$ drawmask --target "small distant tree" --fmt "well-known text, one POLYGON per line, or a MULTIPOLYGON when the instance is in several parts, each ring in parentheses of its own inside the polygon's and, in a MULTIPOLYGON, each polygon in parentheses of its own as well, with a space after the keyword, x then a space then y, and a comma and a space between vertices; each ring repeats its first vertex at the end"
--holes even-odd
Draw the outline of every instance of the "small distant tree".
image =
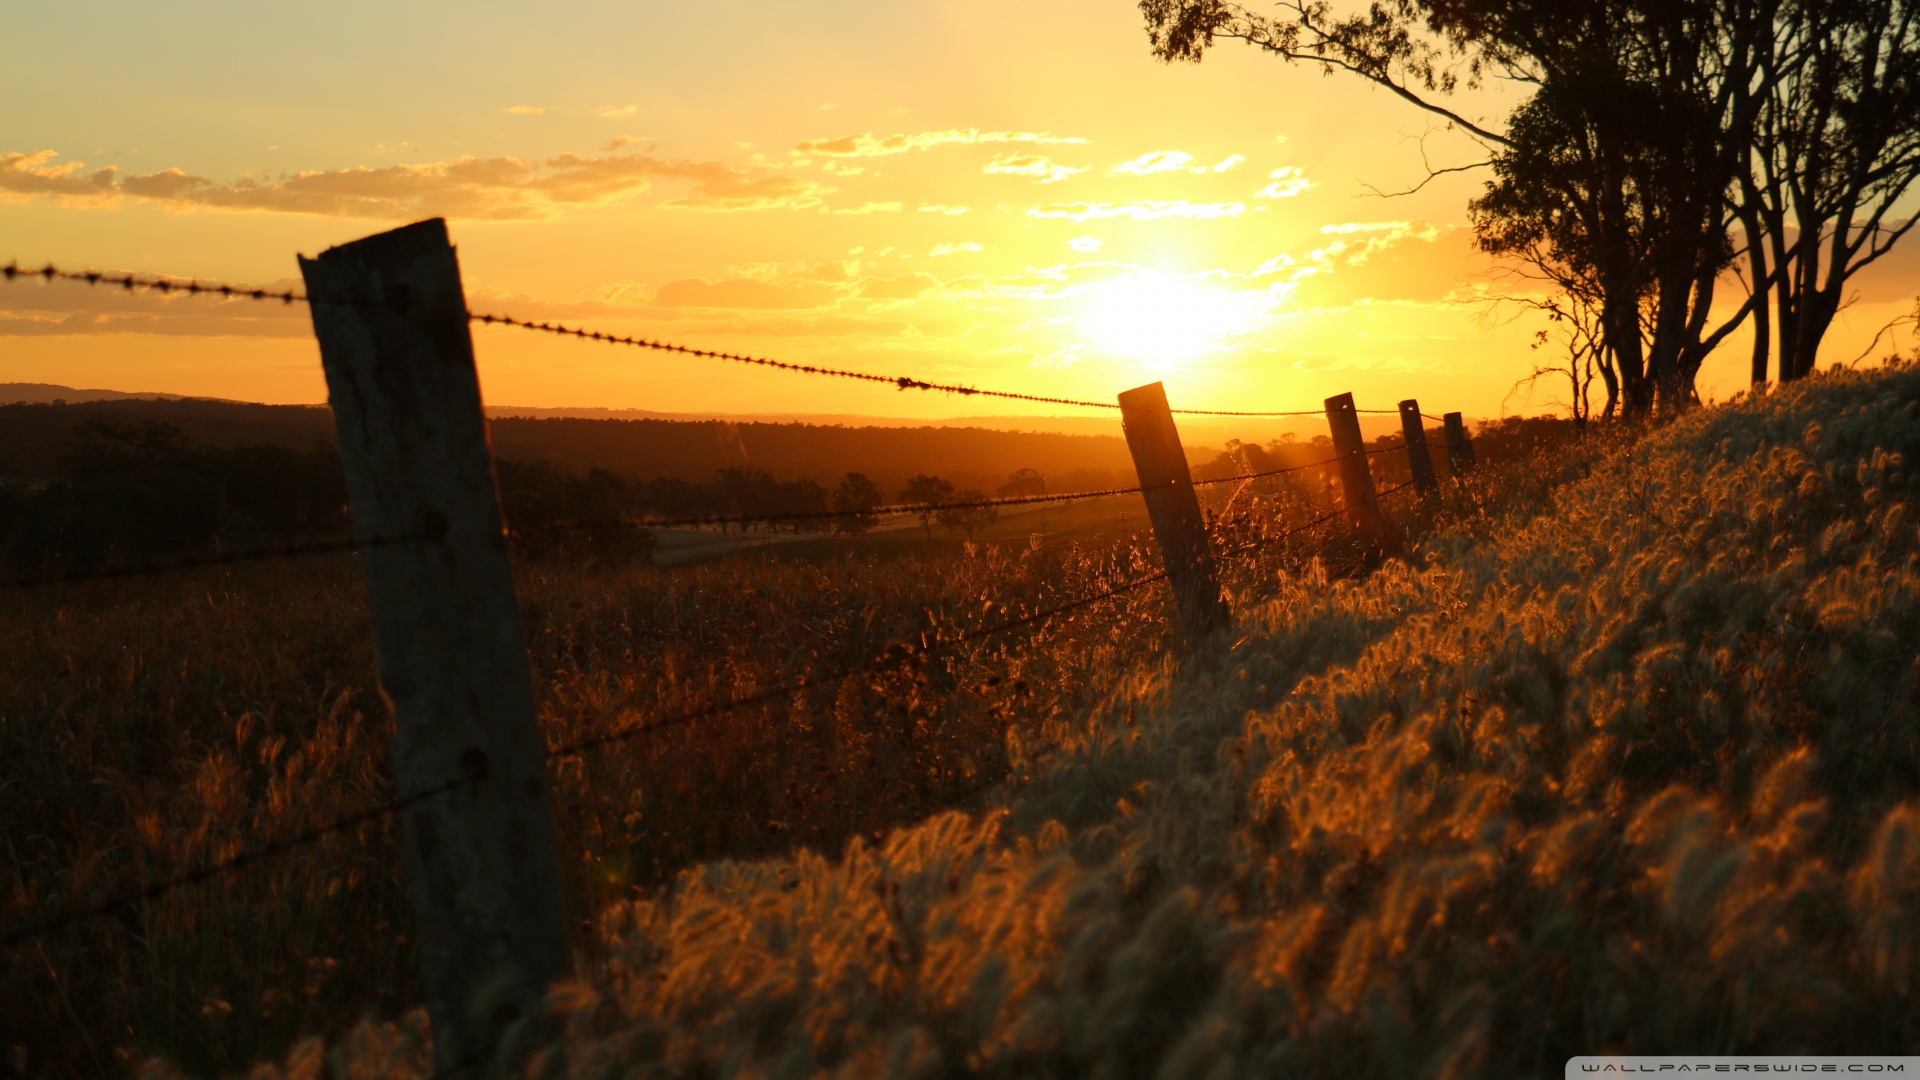
POLYGON ((861 535, 878 525, 878 517, 871 512, 881 503, 881 491, 873 481, 862 473, 847 473, 833 496, 833 508, 839 515, 835 520, 835 527, 839 532, 854 536, 861 535))
POLYGON ((904 503, 921 504, 923 508, 916 512, 930 540, 930 526, 939 515, 938 511, 928 508, 926 504, 938 504, 949 500, 954 494, 954 488, 950 482, 938 477, 925 474, 915 474, 900 492, 900 500, 904 503))
MULTIPOLYGON (((970 541, 975 530, 998 519, 997 509, 991 506, 953 506, 939 512, 937 518, 940 524, 951 532, 964 532, 970 541)), ((952 501, 956 503, 977 503, 987 500, 985 493, 976 489, 964 489, 952 494, 952 501)))
POLYGON ((1010 474, 1006 482, 999 487, 997 493, 1004 497, 1018 497, 1045 494, 1045 479, 1043 474, 1033 468, 1022 468, 1010 474))

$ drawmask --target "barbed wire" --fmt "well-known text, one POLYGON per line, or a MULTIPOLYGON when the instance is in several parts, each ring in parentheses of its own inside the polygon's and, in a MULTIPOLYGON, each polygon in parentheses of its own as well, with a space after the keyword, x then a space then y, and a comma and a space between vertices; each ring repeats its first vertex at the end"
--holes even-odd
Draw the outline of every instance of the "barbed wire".
POLYGON ((322 825, 134 890, 128 890, 87 907, 67 912, 48 920, 12 931, 0 937, 0 949, 57 931, 75 923, 110 914, 117 909, 134 902, 150 902, 172 891, 236 872, 278 855, 319 842, 333 835, 389 817, 407 808, 478 782, 478 777, 468 776, 423 790, 414 794, 348 814, 322 825))
MULTIPOLYGON (((470 319, 489 325, 499 325, 597 342, 729 361, 807 374, 851 379, 895 386, 902 390, 918 390, 1023 401, 1033 403, 1116 410, 1121 407, 1117 402, 1097 401, 1030 394, 934 382, 911 376, 892 376, 790 362, 625 335, 550 322, 535 322, 507 315, 469 314, 470 319)), ((1324 410, 1274 410, 1244 411, 1171 408, 1173 414, 1203 416, 1253 417, 1321 416, 1324 410)), ((1397 410, 1361 409, 1360 413, 1397 415, 1397 410)))
POLYGON ((1410 479, 1406 481, 1378 493, 1376 499, 1384 499, 1398 492, 1414 485, 1418 481, 1410 479))
POLYGON ((1174 571, 1162 571, 1089 596, 951 638, 939 638, 917 647, 901 642, 882 655, 860 664, 846 666, 819 677, 800 676, 777 686, 694 711, 593 736, 551 748, 547 758, 569 757, 749 705, 788 696, 818 682, 829 682, 858 674, 878 673, 914 664, 919 657, 940 649, 949 649, 1035 624, 1103 602, 1173 576, 1174 571))
POLYGON ((22 268, 13 260, 0 268, 0 276, 9 281, 39 279, 46 282, 61 280, 84 282, 92 286, 104 285, 117 286, 126 290, 149 289, 165 293, 176 291, 192 294, 206 294, 257 300, 278 300, 286 304, 305 302, 309 299, 290 287, 278 291, 265 288, 163 274, 143 274, 128 272, 64 271, 49 263, 37 269, 22 268))
POLYGON ((68 584, 168 574, 201 568, 317 556, 435 539, 424 534, 394 537, 379 536, 307 543, 292 543, 279 547, 243 552, 223 552, 211 555, 0 580, 0 590, 30 589, 56 584, 68 584))
MULTIPOLYGON (((1084 400, 935 382, 911 376, 893 376, 791 362, 595 330, 553 322, 538 322, 504 314, 467 312, 469 320, 590 341, 729 361, 804 374, 849 379, 893 386, 901 390, 918 390, 1074 407, 1120 409, 1118 402, 1084 400)), ((256 299, 277 299, 287 304, 315 301, 290 287, 281 291, 173 275, 94 271, 61 271, 51 262, 37 269, 21 268, 15 260, 0 268, 0 275, 8 282, 37 279, 47 282, 62 280, 120 286, 130 291, 138 288, 256 299)), ((1218 410, 1176 408, 1169 411, 1177 415, 1262 418, 1323 415, 1323 410, 1218 410)), ((1362 414, 1397 414, 1398 410, 1355 409, 1362 414)))
MULTIPOLYGON (((863 673, 884 671, 911 664, 936 648, 945 649, 1028 626, 1108 600, 1172 576, 1173 572, 1163 571, 1108 590, 989 627, 915 647, 902 643, 878 657, 813 678, 801 677, 767 690, 737 697, 662 719, 590 737, 547 749, 545 760, 566 757, 714 716, 790 694, 816 681, 829 681, 863 673)), ((0 949, 53 933, 73 924, 108 915, 130 903, 149 902, 175 890, 230 874, 352 828, 392 816, 409 807, 480 782, 478 776, 469 776, 339 817, 326 824, 137 889, 121 891, 106 899, 0 935, 0 949)))
MULTIPOLYGON (((1145 488, 1137 487, 1100 489, 1045 495, 1009 496, 964 501, 888 504, 864 508, 728 514, 689 515, 669 518, 647 517, 617 523, 617 527, 627 526, 652 529, 794 521, 821 521, 909 514, 935 514, 947 511, 1064 503, 1145 493, 1145 488)), ((1337 457, 1305 464, 1226 477, 1190 481, 1193 488, 1250 481, 1303 471, 1338 463, 1337 457)), ((569 522, 542 527, 566 531, 586 530, 615 524, 569 522)))

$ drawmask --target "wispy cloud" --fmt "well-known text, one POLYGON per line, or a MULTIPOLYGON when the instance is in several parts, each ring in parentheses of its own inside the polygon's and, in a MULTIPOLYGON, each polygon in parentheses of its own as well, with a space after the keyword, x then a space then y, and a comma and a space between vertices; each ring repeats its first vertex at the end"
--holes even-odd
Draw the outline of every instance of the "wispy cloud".
POLYGON ((1179 151, 1154 151, 1114 166, 1109 171, 1109 175, 1126 175, 1143 176, 1157 173, 1182 172, 1195 174, 1222 173, 1230 170, 1246 160, 1242 155, 1234 154, 1211 166, 1192 164, 1195 160, 1191 154, 1179 151))
POLYGON ((1285 198, 1299 195, 1315 185, 1307 179, 1299 167, 1287 166, 1272 171, 1269 176, 1271 182, 1255 194, 1257 198, 1268 199, 1285 198))
POLYGON ((830 304, 838 298, 839 292, 831 287, 806 283, 783 284, 752 278, 725 279, 711 282, 701 278, 688 278, 668 282, 658 287, 653 302, 663 307, 713 308, 771 310, 792 310, 817 308, 830 304))
POLYGON ((1170 201, 1139 201, 1124 203, 1057 203, 1027 209, 1026 216, 1038 219, 1062 219, 1077 222, 1100 219, 1125 218, 1141 221, 1169 218, 1208 219, 1238 216, 1246 211, 1244 204, 1237 202, 1213 203, 1192 203, 1185 200, 1170 201))
POLYGON ((869 279, 860 286, 859 294, 862 298, 877 300, 905 300, 915 298, 937 286, 937 280, 924 273, 914 273, 902 277, 889 279, 869 279))
POLYGON ((989 174, 1020 175, 1036 178, 1043 184, 1059 182, 1087 170, 1055 163, 1043 155, 1003 154, 997 156, 984 167, 983 171, 989 174))
POLYGON ((1110 174, 1139 176, 1162 172, 1185 171, 1193 160, 1192 154, 1178 151, 1154 151, 1116 165, 1110 170, 1110 174))
POLYGON ((1090 236, 1083 236, 1071 239, 1067 243, 1071 250, 1082 253, 1092 253, 1097 252, 1103 247, 1103 240, 1090 236))
POLYGON ((970 208, 962 205, 924 204, 918 207, 918 212, 955 216, 962 215, 968 212, 970 208))
POLYGON ((976 128, 943 130, 881 137, 864 133, 829 139, 803 140, 795 145, 794 153, 842 157, 867 157, 886 156, 947 145, 1020 144, 1085 144, 1085 138, 1055 136, 1049 133, 1009 131, 982 131, 976 128))
POLYGON ((854 208, 847 208, 835 209, 830 212, 837 215, 865 215, 877 213, 897 213, 903 209, 903 204, 899 202, 874 202, 870 201, 854 208))
POLYGON ((0 192, 19 197, 49 196, 100 201, 134 198, 177 208, 275 212, 378 219, 401 219, 433 215, 482 220, 525 220, 555 217, 569 209, 621 200, 649 190, 657 180, 686 183, 686 192, 661 204, 665 207, 713 212, 818 206, 823 188, 763 167, 740 168, 723 162, 660 158, 648 153, 556 156, 537 163, 514 157, 462 158, 451 162, 302 172, 221 182, 176 168, 121 177, 113 165, 89 172, 80 161, 54 165, 55 151, 0 153, 0 192))
POLYGON ((964 242, 959 244, 941 243, 930 249, 928 253, 929 257, 940 257, 960 253, 978 253, 984 250, 983 246, 975 242, 964 242))
POLYGON ((514 105, 503 110, 504 114, 520 116, 534 116, 550 111, 545 107, 529 105, 514 105))

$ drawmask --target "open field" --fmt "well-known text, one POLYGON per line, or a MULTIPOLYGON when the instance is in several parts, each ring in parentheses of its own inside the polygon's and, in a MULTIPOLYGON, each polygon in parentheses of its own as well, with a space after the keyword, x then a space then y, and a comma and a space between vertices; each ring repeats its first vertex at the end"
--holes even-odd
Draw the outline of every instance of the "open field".
MULTIPOLYGON (((1576 1051, 1915 1052, 1920 1036, 1910 1005, 1920 947, 1920 535, 1915 528, 1920 372, 1820 378, 1759 401, 1694 414, 1637 442, 1602 438, 1486 472, 1435 512, 1397 503, 1410 554, 1363 575, 1328 529, 1226 563, 1239 628, 1184 664, 1168 661, 1156 589, 930 660, 900 677, 844 679, 555 772, 581 978, 504 1039, 540 1075, 1551 1075, 1576 1051)), ((345 562, 30 596, 0 623, 11 662, 4 673, 10 920, 269 837, 381 794, 386 734, 353 566, 345 562)), ((285 1075, 427 1075, 395 836, 370 827, 218 886, 190 889, 16 953, 5 967, 6 1039, 52 1070, 103 1071, 152 1053, 204 1074, 287 1053, 285 1075)), ((554 743, 621 717, 656 715, 876 654, 897 640, 1028 611, 1152 568, 1133 543, 980 543, 971 555, 903 535, 868 553, 748 554, 664 570, 523 566, 521 592, 544 725, 554 743)))

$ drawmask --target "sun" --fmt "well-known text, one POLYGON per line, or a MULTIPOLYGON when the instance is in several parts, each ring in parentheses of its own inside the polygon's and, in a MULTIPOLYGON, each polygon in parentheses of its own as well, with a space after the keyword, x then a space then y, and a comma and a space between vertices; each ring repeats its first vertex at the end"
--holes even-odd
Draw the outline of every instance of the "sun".
POLYGON ((1152 271, 1093 285, 1082 320, 1087 334, 1115 353, 1143 360, 1156 367, 1178 367, 1222 346, 1225 339, 1252 329, 1265 312, 1269 300, 1264 292, 1236 293, 1152 271))

